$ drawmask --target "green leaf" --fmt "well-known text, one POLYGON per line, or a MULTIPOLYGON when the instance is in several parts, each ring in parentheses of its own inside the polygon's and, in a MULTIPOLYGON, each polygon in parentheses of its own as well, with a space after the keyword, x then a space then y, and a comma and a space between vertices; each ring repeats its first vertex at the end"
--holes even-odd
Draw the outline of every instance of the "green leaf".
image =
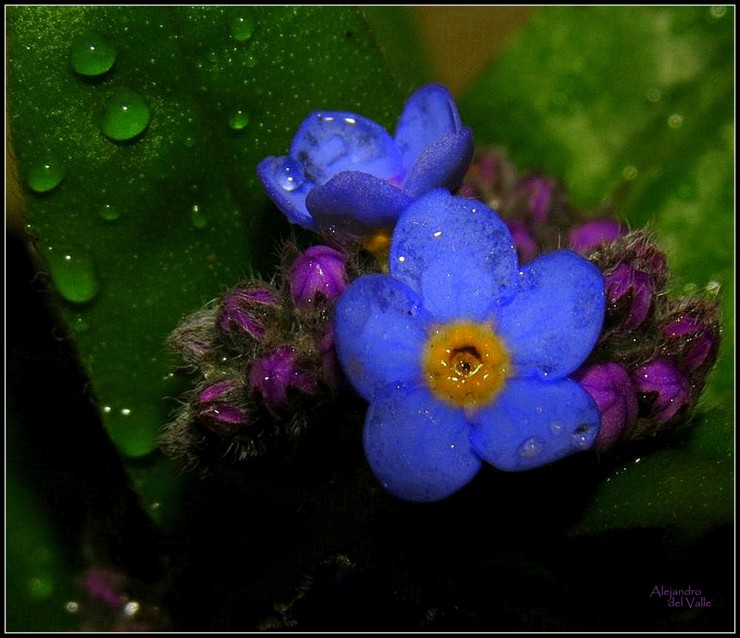
POLYGON ((633 227, 652 225, 675 275, 674 290, 694 293, 707 286, 710 295, 720 293, 723 304, 723 341, 719 363, 700 403, 700 413, 687 433, 674 438, 675 449, 655 453, 612 473, 602 485, 576 532, 645 525, 674 525, 694 534, 732 518, 734 387, 733 359, 734 327, 733 211, 734 188, 734 8, 724 7, 603 7, 538 9, 527 27, 461 100, 462 115, 480 143, 502 145, 522 168, 540 169, 563 179, 574 204, 590 211, 608 203, 633 227))
POLYGON ((25 187, 30 228, 63 305, 62 310, 92 384, 108 433, 125 457, 143 457, 155 449, 158 432, 167 420, 184 385, 171 373, 175 362, 163 346, 166 337, 183 315, 194 311, 255 269, 264 268, 275 255, 274 232, 289 233, 288 226, 267 199, 255 176, 256 163, 266 156, 286 153, 294 130, 311 110, 325 108, 357 111, 388 126, 395 121, 404 96, 389 78, 382 57, 358 8, 302 7, 19 7, 8 9, 9 68, 8 101, 13 148, 25 187))

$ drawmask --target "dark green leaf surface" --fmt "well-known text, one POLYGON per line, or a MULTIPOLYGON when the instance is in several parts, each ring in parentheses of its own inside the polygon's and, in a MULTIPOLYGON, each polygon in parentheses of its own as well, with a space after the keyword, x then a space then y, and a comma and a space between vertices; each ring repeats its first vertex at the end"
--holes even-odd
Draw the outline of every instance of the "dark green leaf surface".
POLYGON ((271 258, 275 249, 273 230, 289 228, 268 201, 256 179, 255 166, 264 156, 286 154, 294 130, 310 111, 323 108, 357 111, 390 127, 395 121, 403 98, 387 77, 381 55, 359 10, 346 8, 272 7, 51 7, 13 7, 9 12, 9 104, 12 139, 21 179, 25 182, 30 226, 55 287, 65 301, 64 313, 93 386, 109 434, 125 457, 140 457, 150 453, 182 387, 172 375, 173 361, 164 350, 164 340, 183 315, 195 310, 271 258))
POLYGON ((674 525, 695 533, 732 518, 732 462, 734 433, 733 308, 734 92, 733 7, 574 7, 540 9, 506 52, 467 93, 460 104, 464 118, 476 134, 477 142, 503 145, 521 167, 542 169, 564 180, 574 204, 589 210, 608 203, 634 227, 652 225, 675 273, 674 290, 692 293, 706 287, 709 294, 720 294, 723 304, 723 341, 720 360, 701 403, 702 410, 679 449, 662 451, 621 468, 601 486, 579 530, 586 531, 644 525, 674 525))

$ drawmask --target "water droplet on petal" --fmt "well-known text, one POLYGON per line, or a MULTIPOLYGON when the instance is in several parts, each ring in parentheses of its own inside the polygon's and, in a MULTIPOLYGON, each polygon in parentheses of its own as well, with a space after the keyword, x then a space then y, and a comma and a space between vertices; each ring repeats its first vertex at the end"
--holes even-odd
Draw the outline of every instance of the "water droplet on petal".
POLYGON ((96 34, 86 34, 74 40, 71 50, 71 63, 74 71, 81 75, 92 77, 102 75, 111 69, 117 58, 117 50, 106 39, 96 34))
POLYGON ((239 42, 246 42, 250 40, 254 33, 255 27, 255 21, 253 16, 250 12, 246 12, 231 21, 231 33, 235 40, 239 42))
POLYGON ((26 182, 31 189, 38 193, 43 193, 51 191, 59 185, 63 180, 66 174, 66 170, 64 166, 58 159, 49 157, 31 166, 27 172, 26 177, 26 182))
POLYGON ((541 449, 541 445, 539 441, 534 437, 529 437, 520 447, 518 451, 519 455, 524 458, 534 458, 540 453, 541 449))
POLYGON ((596 429, 593 425, 587 424, 579 425, 573 432, 572 437, 572 443, 574 447, 581 449, 586 449, 590 447, 596 435, 596 429))
POLYGON ((83 303, 88 302, 95 298, 99 290, 99 284, 92 260, 89 256, 81 252, 66 251, 49 248, 47 252, 47 260, 53 284, 64 299, 73 303, 83 303))
POLYGON ((99 211, 100 217, 106 221, 111 222, 118 220, 120 217, 120 212, 117 208, 110 204, 104 204, 99 211))
POLYGON ((561 434, 563 430, 563 425, 561 422, 555 421, 550 424, 550 428, 553 434, 561 434))
POLYGON ((229 115, 228 122, 229 126, 234 130, 242 130, 248 125, 249 121, 249 117, 247 113, 241 110, 236 110, 229 115))
POLYGON ((286 158, 279 169, 278 181, 281 187, 287 191, 293 191, 300 187, 305 181, 302 167, 299 163, 291 158, 286 158))
POLYGON ((105 109, 101 126, 101 130, 106 136, 115 141, 125 141, 135 138, 145 130, 151 118, 151 112, 144 99, 140 94, 126 89, 121 89, 114 94, 105 109))

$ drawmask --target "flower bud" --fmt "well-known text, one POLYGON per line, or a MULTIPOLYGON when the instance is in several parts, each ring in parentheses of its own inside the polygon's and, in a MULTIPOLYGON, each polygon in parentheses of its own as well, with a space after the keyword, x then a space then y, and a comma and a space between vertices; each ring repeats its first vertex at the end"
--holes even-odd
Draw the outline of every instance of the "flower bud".
POLYGON ((594 400, 601 414, 601 425, 594 449, 603 450, 611 448, 629 431, 636 421, 638 414, 638 402, 636 388, 629 375, 623 367, 616 363, 609 362, 587 365, 582 368, 573 376, 594 400))
POLYGON ((635 269, 626 263, 622 262, 609 272, 605 273, 605 282, 610 315, 615 316, 629 329, 634 329, 641 325, 650 313, 655 289, 653 278, 650 274, 635 269))
POLYGON ((591 250, 598 247, 602 244, 611 242, 626 233, 625 229, 618 221, 610 219, 594 219, 581 224, 571 229, 568 234, 568 244, 571 249, 581 254, 586 254, 591 250))
POLYGON ((514 188, 513 199, 525 202, 526 212, 526 217, 536 222, 541 223, 545 222, 549 216, 553 201, 556 184, 553 180, 537 174, 533 174, 522 178, 518 181, 514 188))
POLYGON ((319 296, 328 300, 332 300, 339 296, 348 285, 346 269, 346 261, 344 255, 338 251, 327 246, 311 246, 293 262, 289 272, 289 283, 293 299, 297 307, 301 309, 308 309, 319 296))
POLYGON ((126 578, 123 574, 113 570, 105 568, 90 568, 86 572, 83 578, 83 586, 92 597, 101 601, 111 608, 116 609, 122 608, 127 599, 121 590, 125 586, 126 578))
POLYGON ((659 424, 664 424, 673 419, 687 403, 690 395, 690 384, 684 375, 667 358, 658 358, 636 369, 632 374, 638 391, 641 395, 641 401, 642 407, 647 409, 647 415, 659 424))
POLYGON ((216 434, 223 437, 229 436, 233 434, 242 427, 246 425, 250 420, 246 412, 240 408, 223 403, 211 403, 202 407, 198 413, 197 418, 198 422, 216 434))
POLYGON ((223 400, 230 393, 237 389, 238 385, 235 381, 229 380, 223 380, 210 385, 199 392, 198 399, 201 403, 211 403, 215 401, 223 400))
POLYGON ((698 306, 691 311, 697 314, 681 314, 664 325, 663 332, 666 341, 665 349, 680 357, 685 369, 691 373, 715 359, 719 344, 720 334, 716 308, 698 306))
POLYGON ((216 315, 213 309, 207 309, 188 315, 169 336, 168 344, 177 351, 186 363, 192 365, 201 365, 203 361, 215 352, 214 337, 216 333, 216 315))
POLYGON ((296 350, 288 346, 284 346, 277 349, 273 354, 257 359, 253 364, 249 374, 249 382, 252 388, 258 392, 268 406, 274 409, 283 406, 287 400, 288 389, 292 387, 304 393, 311 394, 317 390, 317 381, 312 374, 297 367, 297 355, 296 350))
POLYGON ((520 264, 528 263, 534 259, 539 254, 539 248, 537 242, 529 231, 524 223, 516 220, 506 220, 505 222, 511 234, 516 248, 520 264))
POLYGON ((223 297, 218 321, 221 331, 229 335, 236 335, 245 334, 256 340, 260 340, 266 332, 266 319, 269 315, 269 311, 277 306, 277 298, 274 292, 265 285, 255 282, 241 284, 232 289, 223 297))

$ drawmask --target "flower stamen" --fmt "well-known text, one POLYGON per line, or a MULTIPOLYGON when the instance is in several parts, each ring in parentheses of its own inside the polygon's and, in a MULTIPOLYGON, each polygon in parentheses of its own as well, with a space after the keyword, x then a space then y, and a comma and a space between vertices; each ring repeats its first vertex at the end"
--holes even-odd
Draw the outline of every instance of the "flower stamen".
POLYGON ((509 375, 511 366, 510 357, 504 345, 489 325, 461 321, 438 326, 432 330, 424 352, 423 369, 430 388, 437 397, 453 406, 476 409, 490 403, 500 391, 509 375))

